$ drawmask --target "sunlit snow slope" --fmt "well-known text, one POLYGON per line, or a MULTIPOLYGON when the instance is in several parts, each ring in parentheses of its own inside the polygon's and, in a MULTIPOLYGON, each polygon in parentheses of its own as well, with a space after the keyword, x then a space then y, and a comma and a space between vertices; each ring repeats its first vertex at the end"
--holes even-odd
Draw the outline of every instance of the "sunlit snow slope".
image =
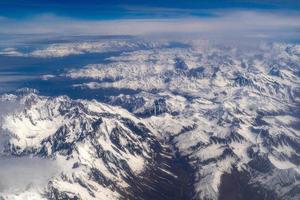
MULTIPOLYGON (((65 96, 47 97, 32 93, 1 96, 1 102, 10 102, 23 106, 9 113, 2 119, 2 128, 8 137, 8 143, 4 149, 5 154, 18 156, 31 155, 52 159, 63 166, 59 174, 52 177, 41 193, 32 188, 32 194, 48 199, 146 199, 146 196, 134 196, 147 188, 153 188, 149 191, 168 190, 178 183, 190 183, 191 176, 190 194, 193 199, 275 199, 296 200, 300 198, 300 76, 300 46, 295 44, 274 43, 244 44, 237 45, 217 44, 202 40, 181 41, 183 45, 172 47, 157 44, 142 50, 133 49, 118 56, 110 57, 106 63, 94 63, 80 69, 76 68, 58 76, 69 79, 83 82, 72 86, 83 91, 108 88, 115 89, 130 89, 136 93, 131 95, 121 94, 109 97, 106 104, 88 100, 73 100, 65 96), (154 172, 153 182, 148 182, 138 177, 146 176, 162 166, 161 172, 154 172), (162 170, 168 175, 167 181, 172 180, 169 185, 164 183, 163 187, 159 187, 162 170), (180 163, 181 168, 173 169, 171 162, 176 165, 180 163), (182 165, 187 159, 188 167, 182 165), (163 163, 168 163, 166 168, 162 167, 163 163)), ((2 193, 3 199, 10 199, 12 194, 2 193)), ((42 51, 46 57, 52 57, 47 49, 42 51)), ((76 48, 86 51, 77 43, 76 48)), ((49 49, 58 47, 52 45, 49 49)))
POLYGON ((110 58, 110 64, 93 64, 79 70, 71 70, 66 76, 75 79, 86 78, 88 82, 73 86, 87 89, 108 88, 125 88, 141 91, 135 95, 122 95, 111 98, 111 104, 121 105, 137 115, 141 116, 157 130, 162 138, 169 137, 183 155, 187 156, 195 171, 195 184, 196 198, 205 199, 216 199, 220 197, 219 191, 222 186, 222 178, 236 170, 246 179, 249 186, 266 188, 266 198, 299 199, 299 158, 300 144, 299 119, 300 49, 299 45, 276 43, 264 43, 251 45, 220 45, 212 44, 206 41, 194 41, 187 43, 191 46, 187 48, 166 48, 137 51, 110 58))
POLYGON ((23 107, 5 116, 3 120, 2 128, 10 136, 4 149, 5 154, 18 156, 27 155, 31 155, 50 159, 56 161, 61 169, 58 175, 51 178, 45 187, 45 191, 37 193, 34 188, 29 187, 28 191, 23 191, 19 194, 6 194, 5 190, 1 196, 5 199, 13 199, 23 195, 26 199, 26 193, 31 192, 35 195, 41 195, 40 198, 57 199, 116 199, 123 196, 129 198, 130 194, 130 185, 133 178, 142 172, 151 161, 155 151, 159 151, 160 145, 154 137, 151 131, 144 125, 142 121, 123 109, 114 107, 94 101, 74 101, 65 96, 51 98, 40 96, 34 93, 29 93, 24 96, 4 95, 1 99, 2 102, 8 102, 22 105, 23 107))

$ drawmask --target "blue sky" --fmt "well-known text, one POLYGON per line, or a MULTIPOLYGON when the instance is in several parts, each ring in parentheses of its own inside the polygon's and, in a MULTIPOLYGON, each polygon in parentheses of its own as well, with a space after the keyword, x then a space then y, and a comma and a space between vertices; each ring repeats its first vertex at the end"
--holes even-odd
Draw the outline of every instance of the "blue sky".
POLYGON ((240 0, 126 0, 61 0, 0 0, 0 16, 5 17, 12 18, 21 20, 26 18, 45 13, 51 13, 55 15, 80 19, 103 20, 110 19, 146 18, 170 18, 188 16, 197 16, 201 17, 206 16, 211 16, 212 14, 209 10, 220 9, 242 9, 255 10, 300 12, 300 0, 240 0))

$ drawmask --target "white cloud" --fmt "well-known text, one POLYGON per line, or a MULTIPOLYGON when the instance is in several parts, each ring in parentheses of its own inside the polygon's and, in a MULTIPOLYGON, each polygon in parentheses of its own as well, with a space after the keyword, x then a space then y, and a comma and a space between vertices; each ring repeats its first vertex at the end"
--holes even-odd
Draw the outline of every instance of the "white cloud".
POLYGON ((187 18, 165 19, 134 19, 112 20, 81 20, 56 16, 48 14, 39 16, 26 20, 15 20, 3 18, 1 21, 0 33, 5 34, 49 34, 80 35, 84 34, 99 35, 129 35, 166 34, 184 34, 188 33, 195 34, 202 34, 205 36, 211 35, 216 36, 238 36, 255 37, 256 35, 273 36, 287 36, 291 37, 291 34, 297 34, 300 27, 300 15, 283 13, 250 11, 236 11, 214 11, 214 13, 218 13, 218 17, 187 18))
POLYGON ((17 194, 23 192, 32 188, 37 188, 41 190, 46 186, 50 178, 57 174, 59 168, 55 162, 50 160, 45 159, 24 157, 15 158, 11 157, 7 158, 4 157, 0 158, 0 174, 1 178, 0 183, 0 195, 13 194, 17 194))

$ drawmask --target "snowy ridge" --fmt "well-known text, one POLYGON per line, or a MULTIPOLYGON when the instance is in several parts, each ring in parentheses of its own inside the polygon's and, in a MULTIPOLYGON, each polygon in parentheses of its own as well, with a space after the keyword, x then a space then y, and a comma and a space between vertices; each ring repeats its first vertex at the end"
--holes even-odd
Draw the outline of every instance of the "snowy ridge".
POLYGON ((156 130, 159 136, 171 138, 182 155, 188 156, 191 164, 196 170, 195 179, 196 198, 203 199, 218 199, 223 175, 229 174, 236 168, 240 174, 251 174, 249 184, 259 184, 281 199, 296 199, 300 196, 291 191, 299 191, 299 175, 300 131, 294 125, 299 123, 299 114, 293 110, 297 110, 299 103, 300 66, 299 45, 274 43, 265 43, 249 48, 219 45, 211 45, 201 42, 193 42, 190 48, 181 48, 146 50, 125 53, 120 56, 111 58, 111 63, 106 65, 100 64, 91 65, 79 70, 71 70, 66 76, 74 79, 81 78, 91 78, 95 81, 74 86, 86 89, 109 88, 125 88, 142 91, 138 94, 133 96, 120 95, 111 99, 112 104, 123 106, 132 112, 144 116, 146 121, 156 130))
MULTIPOLYGON (((275 93, 276 87, 285 87, 284 84, 290 80, 294 81, 298 78, 296 73, 298 57, 287 53, 277 52, 282 47, 276 44, 269 45, 267 50, 263 49, 268 47, 258 47, 254 52, 259 51, 258 55, 250 52, 241 52, 236 48, 229 49, 216 47, 209 47, 205 50, 203 46, 190 48, 171 48, 137 51, 122 54, 122 56, 109 58, 112 62, 105 65, 101 64, 89 65, 82 69, 78 70, 71 70, 66 77, 77 78, 91 78, 96 81, 75 86, 87 87, 85 88, 95 89, 104 87, 137 89, 149 91, 154 90, 169 90, 195 96, 200 93, 206 92, 207 86, 214 87, 220 87, 232 85, 238 86, 247 85, 256 90, 275 93), (279 59, 283 64, 280 70, 280 76, 271 72, 278 67, 279 59), (293 62, 295 66, 290 66, 288 62, 293 62), (106 79, 114 81, 105 82, 106 79), (282 84, 277 84, 279 79, 282 84), (285 77, 291 78, 286 81, 285 77), (256 79, 258 82, 254 83, 256 79)), ((293 47, 286 46, 286 48, 293 48, 293 47)))
MULTIPOLYGON (((130 187, 130 180, 143 171, 147 163, 151 161, 154 146, 159 145, 153 136, 151 132, 141 121, 125 110, 96 102, 97 101, 74 101, 65 96, 50 98, 41 96, 31 93, 24 96, 6 96, 1 98, 1 100, 12 100, 24 105, 24 109, 7 115, 1 128, 9 132, 10 136, 8 143, 4 151, 5 154, 22 155, 34 155, 53 159, 60 163, 63 163, 63 169, 58 176, 53 177, 46 187, 44 192, 30 195, 33 197, 38 195, 50 199, 64 199, 68 198, 91 199, 117 199, 124 195, 130 195, 126 188, 130 187)), ((0 194, 5 199, 12 199, 6 194, 0 194)), ((26 196, 28 191, 25 191, 18 196, 26 196)))
MULTIPOLYGON (((138 195, 141 191, 141 185, 152 189, 148 191, 160 191, 162 186, 152 184, 162 178, 161 173, 176 180, 179 174, 170 171, 174 155, 168 151, 161 153, 160 148, 169 149, 160 144, 161 140, 171 146, 174 151, 187 159, 192 169, 193 181, 193 199, 222 199, 222 190, 226 184, 231 185, 230 177, 238 174, 237 184, 248 189, 245 193, 238 191, 242 196, 252 194, 258 198, 296 200, 300 198, 300 133, 299 128, 300 82, 300 45, 277 43, 265 43, 249 46, 217 45, 202 41, 184 41, 190 45, 186 47, 164 48, 164 44, 154 43, 153 48, 135 50, 135 43, 123 44, 127 47, 133 45, 132 52, 125 52, 118 56, 109 58, 107 64, 91 64, 83 68, 71 70, 61 76, 72 79, 80 79, 81 83, 73 86, 88 90, 103 88, 126 89, 136 90, 136 94, 111 96, 106 104, 87 100, 72 100, 66 96, 54 97, 41 96, 26 90, 17 95, 4 95, 0 97, 1 102, 12 102, 22 105, 12 113, 8 112, 2 121, 2 127, 9 136, 8 144, 4 148, 4 154, 21 156, 31 155, 53 159, 65 166, 58 176, 54 176, 42 192, 36 192, 32 194, 49 199, 133 199, 145 196, 134 196, 131 189, 134 184, 138 195), (149 175, 154 182, 136 178, 152 165, 153 158, 158 155, 160 166, 153 167, 160 172, 149 175), (153 177, 158 174, 158 179, 153 177)), ((92 52, 94 47, 70 46, 72 54, 80 52, 92 52)), ((61 53, 48 54, 48 50, 42 52, 39 56, 66 56, 69 47, 61 53)), ((171 188, 174 184, 168 184, 169 178, 166 185, 171 188)), ((28 191, 19 195, 26 196, 28 191)), ((123 49, 117 43, 116 48, 123 49)), ((96 52, 101 47, 95 46, 96 52)))

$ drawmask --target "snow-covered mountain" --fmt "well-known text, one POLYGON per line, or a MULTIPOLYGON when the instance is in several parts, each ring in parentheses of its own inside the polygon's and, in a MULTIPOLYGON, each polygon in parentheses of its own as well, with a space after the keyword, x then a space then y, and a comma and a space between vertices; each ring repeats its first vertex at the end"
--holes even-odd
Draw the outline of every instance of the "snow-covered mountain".
POLYGON ((299 193, 299 138, 300 134, 298 125, 299 121, 299 66, 300 56, 299 45, 273 43, 269 44, 265 43, 250 47, 238 46, 214 45, 201 41, 190 44, 192 48, 180 48, 136 51, 111 58, 112 63, 105 65, 90 65, 83 69, 70 71, 67 76, 73 78, 91 78, 95 81, 82 84, 78 87, 93 89, 106 87, 111 88, 125 88, 142 91, 135 95, 122 95, 110 98, 112 104, 121 106, 140 116, 145 116, 145 120, 164 138, 169 136, 181 153, 189 158, 191 164, 196 171, 195 176, 195 184, 196 198, 205 199, 216 199, 220 197, 220 190, 226 183, 222 184, 223 179, 235 170, 248 178, 247 184, 262 187, 271 192, 265 198, 294 199, 300 198, 294 193, 299 193), (112 81, 107 82, 106 78, 112 81))
MULTIPOLYGON (((219 199, 300 199, 300 134, 299 123, 300 87, 300 46, 295 44, 269 43, 240 46, 212 44, 201 40, 199 41, 183 41, 187 46, 175 47, 162 47, 126 52, 118 56, 109 58, 107 64, 95 63, 80 69, 72 69, 60 76, 83 82, 72 86, 84 91, 105 88, 133 90, 133 94, 120 94, 109 97, 106 103, 101 103, 94 100, 72 100, 66 96, 52 97, 41 96, 32 92, 14 95, 3 95, 0 102, 11 102, 20 106, 15 110, 7 113, 2 121, 2 128, 8 137, 4 144, 4 154, 18 156, 32 156, 52 159, 62 167, 59 173, 51 177, 43 189, 37 192, 33 187, 25 191, 35 193, 47 199, 219 199)), ((7 199, 13 198, 2 191, 2 198, 7 199)))
MULTIPOLYGON (((2 97, 1 101, 7 101, 22 104, 23 108, 5 116, 3 120, 2 129, 6 130, 10 136, 4 149, 4 154, 19 156, 31 155, 54 160, 62 166, 59 175, 51 178, 45 188, 44 193, 40 194, 41 198, 56 199, 116 199, 120 197, 127 198, 133 195, 130 191, 130 187, 134 178, 142 173, 154 160, 155 153, 161 152, 161 145, 155 138, 151 130, 146 127, 142 121, 123 109, 92 101, 72 101, 67 96, 62 96, 53 98, 43 97, 33 93, 29 93, 24 96, 18 96, 8 95, 2 97)), ((14 199, 12 195, 18 196, 27 195, 25 190, 24 194, 6 194, 5 192, 1 194, 2 198, 7 199, 14 199)), ((29 192, 35 193, 34 189, 29 187, 29 192)))

